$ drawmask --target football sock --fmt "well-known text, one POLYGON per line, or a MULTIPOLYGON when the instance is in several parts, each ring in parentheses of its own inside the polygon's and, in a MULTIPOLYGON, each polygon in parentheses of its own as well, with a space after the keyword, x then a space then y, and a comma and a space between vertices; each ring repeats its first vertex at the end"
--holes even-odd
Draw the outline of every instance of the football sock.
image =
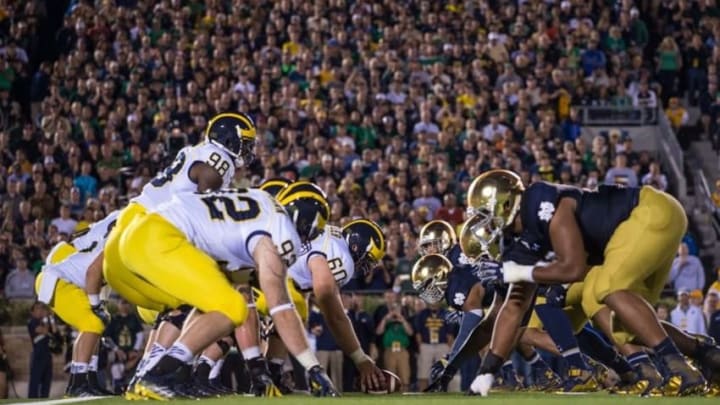
POLYGON ((658 357, 662 357, 670 355, 681 355, 678 349, 672 340, 667 336, 662 342, 653 348, 658 357))
POLYGON ((601 336, 599 332, 591 328, 584 327, 577 336, 577 340, 580 348, 583 353, 609 367, 615 371, 620 375, 632 371, 632 367, 624 357, 619 353, 601 336))
POLYGON ((214 379, 219 377, 222 370, 222 367, 224 362, 224 358, 219 360, 218 360, 212 368, 209 375, 209 379, 213 380, 214 379))

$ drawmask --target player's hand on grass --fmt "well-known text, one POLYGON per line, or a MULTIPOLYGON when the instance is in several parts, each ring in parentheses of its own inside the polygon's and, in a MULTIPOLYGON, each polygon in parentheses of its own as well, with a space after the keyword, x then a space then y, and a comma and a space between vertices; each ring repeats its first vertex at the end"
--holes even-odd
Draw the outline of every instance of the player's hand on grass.
POLYGON ((368 391, 381 391, 385 389, 385 378, 381 369, 377 367, 375 363, 368 357, 366 361, 361 362, 357 366, 359 372, 360 378, 361 389, 363 392, 368 391))

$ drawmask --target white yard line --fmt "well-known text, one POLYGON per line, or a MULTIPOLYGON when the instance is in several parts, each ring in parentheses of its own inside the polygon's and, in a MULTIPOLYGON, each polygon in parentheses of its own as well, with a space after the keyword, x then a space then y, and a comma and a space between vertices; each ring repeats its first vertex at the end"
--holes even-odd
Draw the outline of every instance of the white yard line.
MULTIPOLYGON (((36 405, 57 405, 64 404, 77 403, 97 400, 106 398, 110 397, 102 396, 95 396, 91 397, 72 398, 53 400, 33 402, 28 402, 16 403, 14 404, 21 405, 25 405, 29 404, 36 405)), ((7 405, 15 405, 11 403, 7 405)))

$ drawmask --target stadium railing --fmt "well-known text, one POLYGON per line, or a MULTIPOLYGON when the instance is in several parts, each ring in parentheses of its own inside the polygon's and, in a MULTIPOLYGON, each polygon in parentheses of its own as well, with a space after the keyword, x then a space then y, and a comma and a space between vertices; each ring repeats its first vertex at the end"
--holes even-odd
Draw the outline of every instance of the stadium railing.
POLYGON ((614 127, 618 128, 629 127, 650 127, 656 133, 654 151, 668 175, 671 185, 671 192, 683 202, 687 196, 687 181, 684 175, 684 162, 683 151, 665 114, 658 108, 636 107, 601 106, 572 106, 579 111, 579 118, 583 126, 590 127, 614 127))

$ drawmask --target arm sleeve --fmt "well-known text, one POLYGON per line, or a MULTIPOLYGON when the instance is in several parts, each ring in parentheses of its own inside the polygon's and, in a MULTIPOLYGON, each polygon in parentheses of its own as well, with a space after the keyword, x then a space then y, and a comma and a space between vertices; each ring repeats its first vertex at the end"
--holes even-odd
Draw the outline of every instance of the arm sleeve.
POLYGON ((461 360, 460 355, 465 347, 470 341, 473 334, 484 318, 484 313, 480 310, 472 310, 464 313, 462 319, 458 333, 448 356, 449 364, 455 367, 459 367, 461 360))

